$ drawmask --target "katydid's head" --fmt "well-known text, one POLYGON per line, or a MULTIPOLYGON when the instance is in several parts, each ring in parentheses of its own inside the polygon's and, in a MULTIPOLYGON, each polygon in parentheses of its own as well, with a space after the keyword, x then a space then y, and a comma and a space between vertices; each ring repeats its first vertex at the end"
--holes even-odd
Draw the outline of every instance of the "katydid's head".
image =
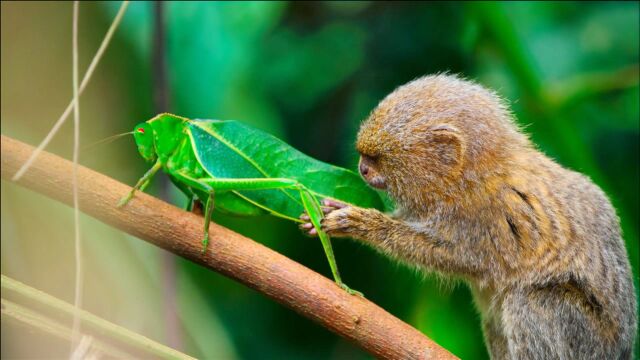
POLYGON ((153 162, 156 160, 157 156, 156 150, 154 142, 154 134, 153 129, 148 122, 142 122, 135 127, 133 132, 136 144, 139 152, 144 159, 148 162, 153 162))
POLYGON ((159 161, 164 164, 175 154, 186 135, 186 129, 185 127, 189 120, 185 118, 166 113, 162 113, 147 121, 139 124, 134 128, 133 132, 139 152, 144 159, 149 162, 154 162, 159 161))

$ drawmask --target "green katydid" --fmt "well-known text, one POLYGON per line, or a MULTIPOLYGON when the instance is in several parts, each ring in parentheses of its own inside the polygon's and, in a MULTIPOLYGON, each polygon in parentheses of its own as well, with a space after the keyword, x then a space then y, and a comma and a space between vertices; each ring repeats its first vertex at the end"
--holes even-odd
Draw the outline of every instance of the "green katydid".
POLYGON ((144 190, 155 173, 161 169, 168 174, 173 183, 189 198, 189 205, 196 199, 204 204, 204 218, 203 253, 207 249, 209 238, 208 229, 214 205, 220 211, 247 216, 266 213, 300 223, 299 215, 305 210, 320 239, 329 263, 335 282, 350 293, 356 293, 343 283, 339 274, 328 235, 322 231, 320 224, 323 214, 319 199, 330 198, 365 207, 382 207, 378 194, 366 185, 356 173, 318 161, 298 151, 275 137, 235 121, 207 120, 192 120, 170 114, 161 114, 136 126, 133 131, 138 150, 142 157, 153 165, 137 183, 129 194, 121 200, 119 207, 131 200, 137 190, 144 190))

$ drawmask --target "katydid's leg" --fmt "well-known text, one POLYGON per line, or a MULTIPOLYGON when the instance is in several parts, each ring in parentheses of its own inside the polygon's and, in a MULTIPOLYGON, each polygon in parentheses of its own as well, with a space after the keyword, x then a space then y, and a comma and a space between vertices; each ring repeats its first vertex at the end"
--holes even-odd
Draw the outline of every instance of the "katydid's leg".
POLYGON ((151 179, 149 178, 143 183, 141 185, 138 190, 139 191, 144 192, 149 185, 150 185, 151 181, 151 179))
POLYGON ((248 178, 236 179, 214 178, 208 179, 200 179, 200 181, 217 190, 255 190, 278 189, 293 189, 300 190, 303 186, 295 180, 283 178, 248 178))
POLYGON ((197 198, 192 188, 181 182, 176 180, 174 176, 169 176, 169 178, 174 185, 187 197, 187 201, 183 208, 184 210, 189 212, 193 211, 195 205, 194 200, 197 198))
MULTIPOLYGON (((196 213, 195 209, 198 203, 197 197, 190 187, 185 186, 181 186, 180 188, 187 197, 187 199, 186 203, 184 207, 184 210, 188 212, 192 212, 196 213)), ((198 213, 202 215, 202 212, 198 213)))
POLYGON ((177 172, 173 174, 175 178, 190 187, 199 189, 208 193, 208 198, 205 205, 204 226, 203 234, 204 233, 202 242, 203 246, 202 253, 205 253, 209 240, 209 226, 214 205, 214 188, 199 179, 194 178, 185 173, 177 172))
POLYGON ((137 190, 142 190, 148 186, 152 177, 154 176, 157 171, 161 168, 162 164, 158 160, 138 181, 129 194, 121 199, 117 206, 121 207, 125 205, 132 199, 134 195, 137 190))
POLYGON ((205 219, 204 228, 204 236, 202 242, 203 247, 202 253, 205 253, 208 245, 209 239, 209 227, 213 209, 214 207, 214 191, 211 191, 205 205, 205 210, 204 221, 205 219))
POLYGON ((304 209, 307 213, 310 221, 316 230, 318 237, 319 237, 327 258, 335 281, 339 286, 352 295, 358 295, 364 297, 362 293, 351 289, 347 285, 343 283, 340 276, 329 236, 321 229, 321 221, 323 217, 323 212, 321 207, 317 200, 309 191, 304 188, 300 188, 300 193, 304 209))
POLYGON ((188 201, 185 206, 185 211, 191 212, 197 215, 204 216, 204 207, 201 201, 194 195, 188 199, 188 201))
POLYGON ((180 181, 190 188, 197 189, 208 193, 211 192, 214 188, 207 184, 207 182, 202 179, 198 179, 194 178, 187 174, 182 172, 176 172, 171 175, 179 181, 180 181))
POLYGON ((189 196, 184 207, 184 210, 188 212, 191 212, 193 206, 194 198, 193 196, 189 196))

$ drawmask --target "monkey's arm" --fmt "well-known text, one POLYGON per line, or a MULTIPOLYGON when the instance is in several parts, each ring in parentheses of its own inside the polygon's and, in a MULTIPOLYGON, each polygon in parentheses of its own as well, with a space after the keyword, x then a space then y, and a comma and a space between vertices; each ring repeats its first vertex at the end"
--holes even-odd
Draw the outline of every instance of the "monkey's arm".
POLYGON ((328 213, 322 221, 322 228, 332 237, 350 237, 361 241, 374 247, 382 252, 410 263, 445 272, 473 276, 480 276, 488 270, 487 263, 492 254, 488 253, 479 243, 474 244, 466 239, 461 239, 454 233, 439 230, 426 224, 411 223, 400 219, 395 219, 375 209, 366 209, 342 204, 330 201, 327 206, 340 207, 328 213))

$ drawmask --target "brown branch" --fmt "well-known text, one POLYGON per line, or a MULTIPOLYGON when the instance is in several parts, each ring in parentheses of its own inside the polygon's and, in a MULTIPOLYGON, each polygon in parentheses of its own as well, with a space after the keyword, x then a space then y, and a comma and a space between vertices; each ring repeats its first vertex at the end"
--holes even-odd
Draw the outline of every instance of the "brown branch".
MULTIPOLYGON (((78 174, 80 205, 82 211, 104 222, 169 251, 245 284, 354 343, 377 357, 392 359, 455 359, 453 355, 413 328, 366 299, 348 294, 328 279, 268 248, 228 229, 212 223, 210 230, 210 250, 202 255, 200 242, 203 219, 143 193, 138 193, 134 199, 123 208, 116 208, 119 199, 130 191, 130 187, 85 167, 80 167, 78 174)), ((71 162, 44 151, 17 183, 66 204, 72 204, 71 173, 71 162)), ((2 135, 1 142, 1 164, 2 178, 8 181, 34 150, 31 146, 2 135)))

